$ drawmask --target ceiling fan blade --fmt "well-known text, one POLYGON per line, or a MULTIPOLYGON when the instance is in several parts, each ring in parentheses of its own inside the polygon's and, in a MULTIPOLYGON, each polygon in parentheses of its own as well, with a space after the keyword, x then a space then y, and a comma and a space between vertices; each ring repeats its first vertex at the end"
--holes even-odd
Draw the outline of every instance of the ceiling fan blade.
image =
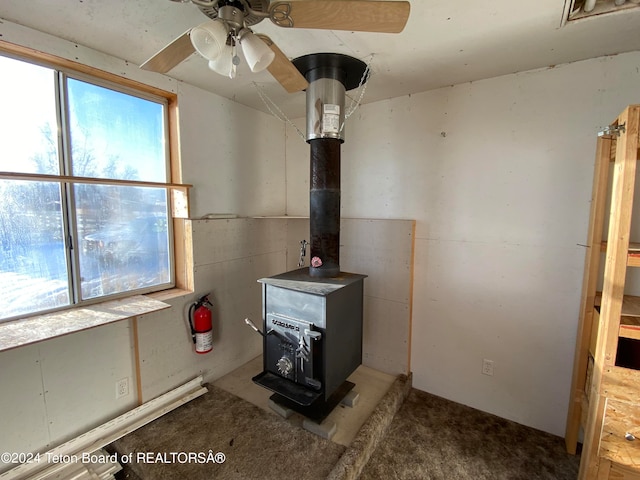
POLYGON ((174 40, 140 66, 141 69, 148 70, 160 73, 166 73, 187 58, 195 51, 190 38, 190 29, 174 40))
POLYGON ((269 8, 270 19, 277 25, 283 27, 318 29, 358 31, 388 33, 399 33, 404 29, 410 13, 410 5, 409 1, 323 0, 299 0, 295 1, 280 1, 272 3, 269 8))
POLYGON ((268 45, 271 50, 275 53, 275 57, 271 64, 267 68, 270 73, 285 89, 288 93, 292 93, 304 90, 308 87, 308 83, 306 79, 286 56, 270 38, 262 34, 256 35, 268 45))

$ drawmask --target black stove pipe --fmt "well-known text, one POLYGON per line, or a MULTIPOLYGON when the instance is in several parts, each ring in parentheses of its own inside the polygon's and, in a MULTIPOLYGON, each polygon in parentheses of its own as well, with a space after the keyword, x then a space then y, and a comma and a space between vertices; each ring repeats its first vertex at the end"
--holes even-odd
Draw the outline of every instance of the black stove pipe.
POLYGON ((310 275, 325 277, 334 277, 339 275, 340 271, 339 253, 340 237, 340 166, 341 140, 330 138, 309 139, 311 153, 310 158, 310 248, 312 263, 310 270, 310 275), (318 266, 318 258, 322 263, 318 266))
POLYGON ((360 85, 367 66, 361 61, 342 54, 312 54, 297 59, 292 62, 310 83, 306 93, 307 119, 307 129, 306 138, 311 150, 310 161, 310 251, 311 265, 308 270, 311 277, 337 277, 340 273, 339 251, 340 239, 340 161, 341 145, 344 141, 344 125, 345 92, 360 85))

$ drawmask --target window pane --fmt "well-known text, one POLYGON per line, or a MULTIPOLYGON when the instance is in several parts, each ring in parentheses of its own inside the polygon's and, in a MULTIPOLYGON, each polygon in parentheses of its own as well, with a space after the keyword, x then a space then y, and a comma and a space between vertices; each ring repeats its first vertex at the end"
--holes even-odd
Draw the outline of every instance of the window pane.
POLYGON ((69 103, 69 119, 72 153, 72 174, 78 176, 163 182, 167 181, 167 171, 164 138, 164 106, 158 103, 91 84, 70 78, 67 82, 67 88, 69 103))
POLYGON ((2 104, 2 115, 0 115, 0 171, 28 173, 60 174, 57 150, 57 129, 54 74, 53 70, 0 56, 0 89, 3 93, 2 104))
POLYGON ((69 297, 67 259, 63 237, 61 205, 59 184, 46 182, 28 182, 0 180, 0 247, 2 251, 0 261, 0 319, 31 313, 57 307, 69 305, 70 301, 69 297))
POLYGON ((86 299, 167 284, 171 281, 169 238, 167 215, 167 198, 166 189, 93 185, 75 185, 78 228, 81 244, 79 254, 82 298, 86 299))

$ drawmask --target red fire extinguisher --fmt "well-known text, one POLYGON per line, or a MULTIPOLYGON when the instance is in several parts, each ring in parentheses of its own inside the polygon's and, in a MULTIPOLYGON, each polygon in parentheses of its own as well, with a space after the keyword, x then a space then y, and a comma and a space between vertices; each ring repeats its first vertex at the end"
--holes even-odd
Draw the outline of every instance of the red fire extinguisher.
POLYGON ((191 329, 192 339, 195 346, 196 353, 203 354, 210 352, 212 349, 212 314, 209 308, 213 306, 208 299, 208 295, 204 295, 189 307, 189 321, 191 329))

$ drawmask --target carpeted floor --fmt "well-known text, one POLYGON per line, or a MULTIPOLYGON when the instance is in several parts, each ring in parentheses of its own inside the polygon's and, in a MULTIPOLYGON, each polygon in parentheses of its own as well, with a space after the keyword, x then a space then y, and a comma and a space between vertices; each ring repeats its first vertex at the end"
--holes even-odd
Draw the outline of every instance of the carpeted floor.
POLYGON ((348 448, 316 436, 291 423, 215 386, 208 386, 209 392, 112 444, 109 449, 122 455, 161 452, 223 452, 227 458, 224 463, 181 463, 178 456, 174 462, 133 463, 116 477, 126 480, 220 479, 265 480, 329 479, 396 480, 576 480, 580 457, 566 454, 562 439, 411 388, 405 376, 397 380, 348 448))
POLYGON ((563 439, 417 390, 413 389, 396 415, 384 438, 362 472, 360 480, 394 479, 406 480, 576 480, 580 457, 567 454, 563 439))
POLYGON ((285 420, 215 386, 207 385, 209 392, 111 444, 107 450, 123 455, 133 455, 133 459, 142 458, 142 462, 127 464, 118 478, 130 480, 140 478, 146 480, 218 480, 325 479, 346 448, 290 424, 285 420), (208 460, 204 457, 197 457, 192 461, 183 454, 202 453, 207 457, 210 450, 214 454, 221 452, 226 456, 223 464, 208 460), (199 463, 201 458, 207 463, 199 463))

